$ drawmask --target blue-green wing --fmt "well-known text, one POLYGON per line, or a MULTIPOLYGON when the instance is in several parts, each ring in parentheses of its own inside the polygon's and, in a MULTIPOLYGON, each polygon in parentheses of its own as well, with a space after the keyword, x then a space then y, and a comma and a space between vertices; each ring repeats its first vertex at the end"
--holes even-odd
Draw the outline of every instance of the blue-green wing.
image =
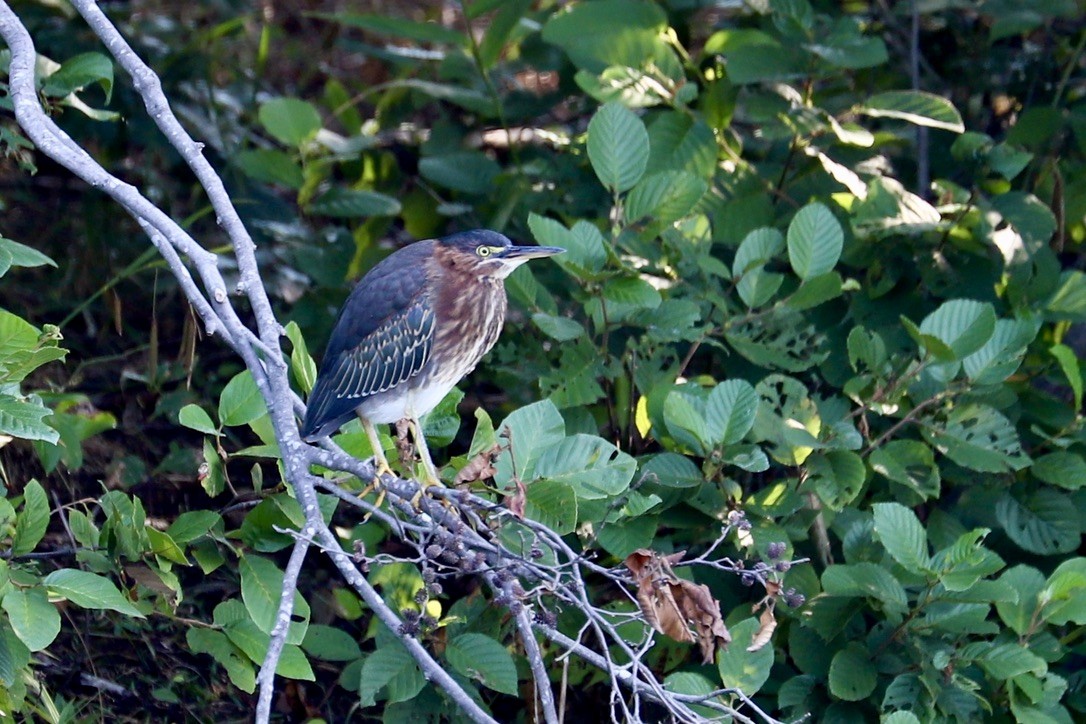
POLYGON ((354 411, 365 398, 389 390, 419 374, 430 357, 434 336, 434 311, 425 276, 425 262, 429 255, 428 242, 421 242, 402 249, 379 264, 359 283, 346 302, 334 329, 313 390, 309 398, 306 416, 302 428, 303 438, 314 440, 331 434, 354 415, 354 411))

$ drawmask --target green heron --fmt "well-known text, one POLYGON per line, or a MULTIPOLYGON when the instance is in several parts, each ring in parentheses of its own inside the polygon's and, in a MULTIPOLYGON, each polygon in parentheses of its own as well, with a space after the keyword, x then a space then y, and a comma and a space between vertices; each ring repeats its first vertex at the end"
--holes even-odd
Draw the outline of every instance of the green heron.
POLYGON ((328 436, 357 414, 373 448, 378 479, 391 471, 373 425, 407 420, 429 484, 440 484, 418 420, 433 409, 462 378, 471 372, 497 340, 504 322, 507 303, 503 280, 524 261, 561 253, 561 247, 515 246, 504 235, 488 230, 474 230, 408 245, 382 260, 363 277, 346 300, 333 330, 308 405, 300 433, 309 443, 328 436))

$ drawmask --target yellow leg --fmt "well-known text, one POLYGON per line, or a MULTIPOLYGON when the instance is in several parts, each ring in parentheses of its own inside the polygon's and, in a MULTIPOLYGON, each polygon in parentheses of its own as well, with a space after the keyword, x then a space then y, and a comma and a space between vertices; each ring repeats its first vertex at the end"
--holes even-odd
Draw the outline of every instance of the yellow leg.
POLYGON ((372 483, 359 494, 360 499, 375 490, 379 493, 375 501, 375 507, 380 507, 385 497, 385 491, 381 483, 381 477, 386 474, 394 474, 384 454, 379 437, 372 423, 360 415, 359 416, 370 443, 374 456, 375 476, 372 483))
POLYGON ((375 462, 375 472, 377 479, 386 474, 394 474, 384 454, 382 446, 378 435, 372 423, 366 418, 359 416, 370 443, 373 451, 375 462))
POLYGON ((412 500, 412 504, 417 508, 425 488, 431 485, 443 487, 431 457, 419 422, 416 417, 412 416, 408 419, 416 449, 422 462, 424 471, 424 480, 420 481, 420 490, 412 500))

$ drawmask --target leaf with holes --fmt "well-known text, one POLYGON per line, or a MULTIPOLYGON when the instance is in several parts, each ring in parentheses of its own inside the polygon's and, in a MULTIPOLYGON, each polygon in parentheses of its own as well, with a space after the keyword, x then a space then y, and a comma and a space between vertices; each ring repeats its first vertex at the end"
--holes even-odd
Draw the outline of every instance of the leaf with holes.
POLYGON ((873 470, 884 477, 908 487, 925 500, 938 497, 940 491, 941 481, 940 471, 935 462, 934 454, 930 446, 915 440, 893 440, 872 451, 869 461, 873 470))
POLYGON ((931 423, 923 429, 924 436, 942 453, 959 465, 976 471, 996 473, 1023 469, 1032 462, 1023 451, 1016 429, 1001 413, 989 407, 975 404, 966 404, 952 409, 943 424, 931 423))
POLYGON ((809 474, 807 484, 813 487, 822 503, 831 510, 839 511, 854 500, 861 490, 866 479, 866 469, 862 459, 858 454, 845 450, 833 450, 810 456, 805 463, 809 474))
POLYGON ((1070 497, 1050 489, 1040 489, 1022 500, 1007 491, 1001 496, 996 505, 996 517, 1012 541, 1024 550, 1042 555, 1054 555, 1075 550, 1081 542, 1081 533, 1079 517, 1074 502, 1070 497))
POLYGON ((829 353, 825 344, 825 338, 813 324, 804 324, 805 319, 793 310, 783 310, 737 324, 724 333, 728 343, 741 355, 753 363, 768 369, 777 369, 795 372, 806 370, 824 361, 829 353))

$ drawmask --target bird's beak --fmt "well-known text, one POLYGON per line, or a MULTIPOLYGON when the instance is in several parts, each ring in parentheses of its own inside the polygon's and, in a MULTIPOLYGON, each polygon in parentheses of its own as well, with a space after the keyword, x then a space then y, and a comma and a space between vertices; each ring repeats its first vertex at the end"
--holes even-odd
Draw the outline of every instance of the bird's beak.
POLYGON ((564 253, 566 250, 560 247, 546 246, 511 246, 505 248, 499 257, 504 260, 513 260, 513 259, 526 261, 530 259, 542 258, 564 253))

